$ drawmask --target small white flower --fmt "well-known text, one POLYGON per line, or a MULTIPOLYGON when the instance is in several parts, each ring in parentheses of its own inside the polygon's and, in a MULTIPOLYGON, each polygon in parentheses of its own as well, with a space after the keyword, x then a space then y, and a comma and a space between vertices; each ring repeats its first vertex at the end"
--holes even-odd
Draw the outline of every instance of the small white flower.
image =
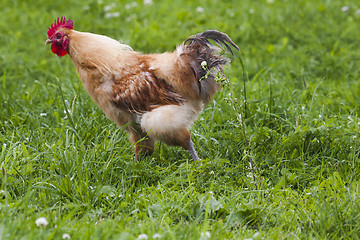
POLYGON ((47 113, 40 113, 40 116, 47 116, 47 113))
POLYGON ((129 10, 131 8, 137 7, 137 2, 133 2, 125 5, 125 9, 129 10))
POLYGON ((204 69, 207 65, 207 62, 205 60, 201 62, 201 65, 204 69))
POLYGON ((153 1, 151 0, 145 0, 143 1, 144 5, 149 6, 153 4, 153 1))
POLYGON ((204 13, 204 8, 199 6, 199 7, 196 8, 196 11, 199 13, 204 13))
POLYGON ((116 6, 115 3, 112 3, 112 4, 104 6, 104 8, 103 8, 105 12, 108 11, 109 11, 116 6))
POLYGON ((104 6, 104 11, 106 12, 111 10, 112 6, 110 5, 106 5, 108 6, 104 6))
POLYGON ((253 238, 257 238, 260 234, 261 233, 257 232, 253 235, 253 238))
POLYGON ((99 5, 103 3, 103 0, 98 0, 98 3, 99 5))
POLYGON ((349 6, 343 6, 341 9, 342 12, 345 12, 349 10, 350 9, 349 6))
POLYGON ((71 239, 70 235, 66 233, 65 232, 62 236, 62 239, 71 239))
POLYGON ((276 1, 274 0, 267 0, 266 2, 270 4, 274 3, 276 1))
POLYGON ((229 9, 228 8, 227 13, 230 17, 234 17, 235 15, 234 11, 233 11, 229 9))
POLYGON ((256 13, 255 12, 255 10, 251 8, 250 10, 249 8, 249 13, 252 14, 256 13))
POLYGON ((105 14, 105 18, 115 18, 120 16, 120 13, 118 12, 114 12, 112 13, 108 12, 105 14))
POLYGON ((211 236, 210 232, 208 231, 201 233, 201 237, 204 238, 210 238, 211 236))
POLYGON ((137 239, 140 240, 147 240, 148 238, 149 237, 145 234, 140 234, 137 239))
POLYGON ((132 17, 130 16, 126 18, 125 21, 127 22, 131 22, 132 21, 132 17))
POLYGON ((86 11, 90 9, 89 5, 85 5, 83 8, 84 11, 86 11))
POLYGON ((161 235, 159 233, 155 233, 152 237, 153 239, 157 239, 161 238, 161 235))
POLYGON ((48 224, 48 222, 45 217, 42 217, 38 218, 35 222, 36 226, 41 227, 46 227, 48 224))

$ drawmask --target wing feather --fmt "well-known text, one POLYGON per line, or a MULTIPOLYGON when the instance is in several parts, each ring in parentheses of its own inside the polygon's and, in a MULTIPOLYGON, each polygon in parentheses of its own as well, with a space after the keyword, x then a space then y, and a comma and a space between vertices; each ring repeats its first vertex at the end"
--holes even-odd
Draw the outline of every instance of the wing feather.
POLYGON ((170 85, 164 80, 156 76, 152 71, 145 67, 142 68, 138 67, 136 72, 136 70, 126 76, 123 76, 118 79, 114 78, 114 83, 112 87, 112 91, 113 95, 112 102, 116 107, 126 111, 141 113, 147 112, 160 106, 173 104, 178 105, 184 101, 183 97, 174 91, 170 85))

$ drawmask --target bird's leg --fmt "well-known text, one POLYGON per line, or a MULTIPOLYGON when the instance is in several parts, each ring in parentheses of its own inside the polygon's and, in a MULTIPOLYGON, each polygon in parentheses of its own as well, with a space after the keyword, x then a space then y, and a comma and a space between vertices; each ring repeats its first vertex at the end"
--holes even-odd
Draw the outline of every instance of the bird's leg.
POLYGON ((190 140, 188 145, 188 150, 191 155, 193 160, 195 161, 199 161, 200 159, 198 156, 196 151, 193 145, 193 143, 191 139, 190 140))
POLYGON ((169 144, 170 145, 180 146, 182 147, 190 153, 193 160, 195 161, 199 161, 200 159, 198 156, 191 139, 191 135, 189 131, 185 128, 181 129, 180 128, 175 136, 177 137, 173 139, 170 144, 169 143, 169 138, 167 143, 169 144))
POLYGON ((151 156, 154 150, 155 146, 155 145, 154 141, 147 136, 147 134, 142 131, 139 127, 134 124, 127 129, 130 135, 130 139, 134 146, 134 148, 135 158, 137 162, 141 156, 151 156))

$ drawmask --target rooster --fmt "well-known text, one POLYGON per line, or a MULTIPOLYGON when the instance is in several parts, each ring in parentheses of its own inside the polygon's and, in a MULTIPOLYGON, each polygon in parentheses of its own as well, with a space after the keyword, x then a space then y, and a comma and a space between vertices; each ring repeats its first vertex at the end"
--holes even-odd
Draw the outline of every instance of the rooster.
POLYGON ((221 86, 215 79, 218 73, 223 74, 223 66, 229 63, 229 59, 223 56, 221 49, 225 50, 233 54, 232 47, 239 51, 238 46, 224 33, 214 30, 209 30, 191 37, 184 42, 173 52, 167 52, 160 54, 144 54, 134 51, 128 46, 106 36, 73 30, 73 21, 64 17, 56 19, 47 32, 48 38, 44 44, 51 44, 51 51, 59 57, 69 54, 75 66, 83 85, 93 100, 113 122, 127 131, 134 148, 135 158, 152 155, 155 147, 155 142, 159 141, 171 146, 179 146, 188 151, 193 160, 200 160, 194 148, 189 129, 199 114, 212 99, 221 86), (215 42, 217 46, 213 45, 209 40, 215 42))

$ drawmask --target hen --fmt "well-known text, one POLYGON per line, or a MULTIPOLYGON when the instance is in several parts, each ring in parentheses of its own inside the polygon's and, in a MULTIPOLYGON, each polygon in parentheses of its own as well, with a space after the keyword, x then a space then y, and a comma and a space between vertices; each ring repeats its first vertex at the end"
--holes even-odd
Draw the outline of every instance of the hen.
POLYGON ((230 61, 220 53, 222 48, 232 53, 231 45, 239 52, 239 47, 225 34, 212 29, 189 38, 172 52, 167 52, 160 54, 143 54, 132 50, 132 48, 106 36, 73 30, 73 21, 64 17, 56 19, 48 30, 48 38, 45 43, 51 45, 51 50, 59 57, 69 54, 75 66, 83 85, 91 97, 109 118, 129 133, 134 149, 136 159, 143 155, 149 155, 153 153, 156 141, 160 141, 172 146, 179 146, 189 151, 194 161, 199 159, 192 142, 189 130, 192 124, 203 109, 212 99, 221 86, 214 80, 217 74, 223 74, 223 67, 230 61), (209 40, 214 41, 219 47, 211 44, 209 40))

